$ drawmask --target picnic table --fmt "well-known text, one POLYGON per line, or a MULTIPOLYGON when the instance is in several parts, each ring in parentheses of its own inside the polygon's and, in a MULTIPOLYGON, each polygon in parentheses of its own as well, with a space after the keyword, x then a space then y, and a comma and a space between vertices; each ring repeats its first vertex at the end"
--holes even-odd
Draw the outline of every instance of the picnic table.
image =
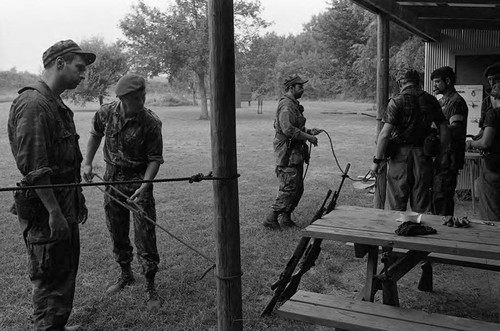
POLYGON ((437 230, 436 234, 416 236, 399 236, 395 232, 398 226, 399 212, 379 209, 349 206, 340 206, 332 212, 302 230, 302 236, 307 237, 353 243, 356 257, 367 257, 366 277, 364 286, 355 300, 300 291, 278 309, 278 314, 287 317, 348 330, 411 330, 415 329, 438 330, 500 330, 499 324, 438 314, 429 314, 421 311, 399 308, 398 281, 417 265, 426 260, 433 254, 441 258, 443 264, 447 261, 459 261, 470 267, 497 270, 500 266, 500 225, 493 226, 475 222, 468 229, 443 226, 441 216, 423 214, 420 222, 437 230), (380 248, 383 253, 383 269, 377 273, 380 248), (382 290, 382 305, 374 302, 375 294, 382 290), (391 254, 395 249, 398 254, 391 254))

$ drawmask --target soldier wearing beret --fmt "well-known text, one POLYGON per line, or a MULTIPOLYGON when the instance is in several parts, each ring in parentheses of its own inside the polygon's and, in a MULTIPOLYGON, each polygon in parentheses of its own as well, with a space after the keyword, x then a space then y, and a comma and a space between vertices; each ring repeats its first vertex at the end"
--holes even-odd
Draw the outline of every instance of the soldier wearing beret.
MULTIPOLYGON (((136 74, 127 74, 118 81, 116 88, 117 101, 102 105, 93 117, 84 166, 84 180, 92 181, 92 162, 103 137, 105 137, 103 153, 106 166, 104 181, 151 180, 156 177, 160 164, 164 163, 163 156, 162 123, 155 113, 144 107, 146 94, 144 78, 136 74)), ((119 184, 113 186, 127 196, 128 200, 111 188, 107 186, 104 204, 107 225, 110 233, 116 262, 121 266, 121 274, 116 282, 107 289, 106 293, 111 295, 123 289, 135 281, 131 266, 133 258, 133 249, 129 240, 130 212, 109 196, 125 203, 129 200, 135 202, 149 218, 156 220, 156 214, 152 183, 141 184, 119 184)), ((158 270, 159 258, 156 242, 156 227, 141 215, 134 213, 133 220, 136 248, 139 261, 146 279, 147 308, 158 308, 161 304, 155 288, 155 276, 158 270)))
MULTIPOLYGON (((81 181, 80 173, 82 157, 80 150, 72 111, 65 105, 60 96, 66 89, 74 89, 84 79, 86 67, 94 62, 96 58, 95 54, 83 51, 73 40, 64 40, 56 43, 44 52, 42 58, 44 69, 41 80, 33 85, 22 88, 11 106, 8 123, 8 132, 11 149, 22 177, 21 186, 77 183, 81 181)), ((28 254, 29 264, 29 275, 33 285, 33 314, 36 330, 76 330, 79 326, 65 327, 72 309, 80 251, 79 232, 79 223, 84 223, 87 218, 87 211, 81 188, 68 187, 64 188, 51 188, 19 191, 15 193, 16 208, 28 254)))
MULTIPOLYGON (((449 134, 446 120, 437 99, 421 89, 419 73, 415 69, 408 68, 397 72, 396 80, 400 88, 400 93, 389 101, 387 108, 382 119, 383 126, 378 136, 376 150, 371 169, 372 175, 377 175, 380 165, 384 159, 388 157, 386 202, 391 210, 405 211, 409 202, 412 211, 422 213, 431 212, 431 190, 433 182, 433 160, 431 156, 424 153, 424 143, 426 136, 430 134, 433 122, 439 129, 441 144, 441 150, 445 156, 449 146, 449 134)), ((445 169, 448 158, 443 156, 441 166, 445 169)))
POLYGON ((480 119, 478 125, 480 129, 479 133, 474 137, 475 140, 480 139, 484 131, 484 123, 486 115, 489 110, 493 109, 492 102, 493 98, 489 94, 488 92, 495 84, 500 83, 500 61, 489 66, 485 69, 484 76, 487 80, 489 84, 489 87, 487 91, 487 96, 483 100, 481 106, 481 114, 480 119))
POLYGON ((450 151, 448 156, 450 161, 448 167, 443 170, 440 166, 440 161, 437 157, 435 161, 435 173, 433 187, 433 214, 454 216, 454 195, 457 184, 457 178, 459 170, 463 168, 465 160, 465 143, 467 128, 467 124, 468 108, 466 102, 455 89, 455 73, 451 67, 445 66, 437 69, 432 72, 431 77, 434 93, 443 95, 439 101, 444 115, 445 115, 450 133, 450 151))
POLYGON ((305 142, 309 142, 316 146, 318 141, 316 136, 322 131, 319 129, 305 129, 306 119, 303 114, 305 108, 297 101, 302 95, 304 91, 303 85, 308 81, 302 79, 297 75, 287 77, 284 83, 285 93, 279 101, 274 122, 275 134, 273 144, 276 168, 275 169, 279 184, 278 194, 272 206, 272 210, 267 216, 263 224, 266 227, 273 229, 279 229, 280 225, 277 218, 281 215, 281 225, 285 227, 292 227, 297 225, 291 220, 291 214, 298 204, 302 196, 304 190, 303 181, 303 170, 304 162, 308 162, 309 154, 308 148, 305 142))

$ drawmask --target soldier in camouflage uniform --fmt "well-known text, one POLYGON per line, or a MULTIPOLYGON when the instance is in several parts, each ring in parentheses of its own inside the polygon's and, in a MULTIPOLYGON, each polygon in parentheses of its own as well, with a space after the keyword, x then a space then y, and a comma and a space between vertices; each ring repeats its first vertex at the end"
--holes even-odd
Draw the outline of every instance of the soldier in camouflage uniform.
MULTIPOLYGON (((86 67, 95 61, 95 54, 83 52, 79 46, 70 39, 53 44, 43 55, 43 64, 45 69, 39 82, 21 89, 10 110, 8 125, 8 132, 11 149, 19 169, 24 177, 21 181, 21 185, 42 185, 76 183, 81 181, 80 173, 82 157, 80 150, 72 112, 61 100, 60 95, 67 89, 74 89, 84 78, 86 67)), ((67 187, 19 191, 15 193, 16 208, 28 254, 29 264, 29 275, 33 285, 33 316, 36 330, 77 330, 79 326, 65 327, 72 310, 80 252, 79 225, 87 220, 87 211, 81 188, 67 187)))
MULTIPOLYGON (((106 170, 104 177, 105 181, 152 180, 156 176, 163 159, 162 123, 155 113, 144 107, 146 93, 144 78, 135 74, 127 74, 118 81, 116 88, 116 94, 119 100, 102 106, 92 119, 91 134, 88 143, 84 169, 84 179, 88 181, 92 180, 92 162, 103 137, 106 137, 103 151, 106 170)), ((110 187, 106 187, 104 205, 107 225, 111 236, 115 258, 121 268, 121 275, 116 283, 107 289, 107 294, 114 294, 134 282, 134 278, 131 267, 133 252, 129 237, 130 217, 129 211, 107 195, 109 195, 127 204, 126 199, 110 187)), ((134 213, 133 222, 137 255, 147 282, 146 288, 148 308, 160 307, 160 303, 155 287, 155 275, 158 269, 159 259, 156 242, 156 230, 154 225, 142 216, 134 213)), ((156 221, 156 214, 152 183, 121 184, 113 186, 127 196, 130 201, 136 202, 148 217, 156 221)))
POLYGON ((437 69, 432 72, 431 77, 434 87, 434 93, 443 95, 439 102, 448 124, 450 135, 450 152, 448 156, 450 160, 449 167, 444 169, 440 167, 440 159, 436 157, 435 164, 435 173, 433 187, 433 214, 438 215, 454 215, 454 195, 457 184, 457 178, 459 170, 463 168, 465 160, 465 145, 467 126, 468 107, 465 101, 456 90, 454 86, 455 82, 455 73, 451 67, 445 66, 437 69))
POLYGON ((273 143, 274 153, 276 165, 275 169, 279 184, 279 190, 271 211, 268 215, 263 223, 264 226, 272 229, 279 229, 280 225, 277 218, 281 215, 282 226, 291 227, 296 225, 291 219, 291 214, 298 204, 302 196, 304 190, 303 181, 303 170, 304 162, 308 162, 309 152, 306 143, 308 141, 316 146, 318 141, 316 135, 320 133, 321 129, 306 129, 305 124, 307 119, 303 116, 304 108, 298 101, 304 91, 303 85, 308 81, 303 80, 298 75, 290 76, 284 81, 285 93, 279 101, 274 124, 275 130, 275 137, 273 143))
MULTIPOLYGON (((384 124, 378 136, 376 150, 371 169, 372 176, 378 174, 379 166, 385 157, 389 157, 387 172, 387 202, 390 210, 406 210, 409 201, 411 210, 421 213, 431 212, 431 191, 433 180, 433 162, 432 157, 424 153, 424 138, 431 132, 432 122, 439 128, 441 143, 441 151, 445 156, 449 146, 449 134, 446 120, 441 110, 439 103, 435 97, 422 90, 419 84, 420 80, 418 72, 412 69, 404 69, 398 73, 397 79, 401 92, 389 101, 387 108, 382 120, 384 124)), ((444 170, 447 166, 448 158, 443 156, 441 166, 444 170)))

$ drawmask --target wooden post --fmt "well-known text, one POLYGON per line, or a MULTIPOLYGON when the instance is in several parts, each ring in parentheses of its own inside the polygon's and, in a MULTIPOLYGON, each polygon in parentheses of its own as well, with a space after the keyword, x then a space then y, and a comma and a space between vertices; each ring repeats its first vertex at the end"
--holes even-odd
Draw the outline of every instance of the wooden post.
POLYGON ((242 330, 241 271, 239 217, 237 174, 235 103, 234 19, 232 0, 210 0, 208 8, 211 82, 211 101, 212 105, 211 126, 212 167, 214 176, 228 179, 213 182, 217 248, 217 303, 218 331, 237 331, 242 330))
MULTIPOLYGON (((387 105, 389 96, 389 36, 390 32, 389 19, 387 15, 380 13, 377 17, 377 71, 377 117, 376 140, 382 127, 382 123, 381 121, 387 105)), ((386 194, 386 179, 387 163, 383 162, 381 165, 379 174, 376 181, 374 199, 374 208, 384 209, 386 194)))

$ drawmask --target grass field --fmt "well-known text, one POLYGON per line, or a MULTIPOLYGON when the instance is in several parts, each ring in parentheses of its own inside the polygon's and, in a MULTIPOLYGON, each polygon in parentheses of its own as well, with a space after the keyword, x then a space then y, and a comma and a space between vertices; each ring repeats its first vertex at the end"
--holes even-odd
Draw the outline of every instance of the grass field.
MULTIPOLYGON (((211 271, 203 280, 198 279, 211 264, 159 230, 157 235, 161 261, 160 270, 157 276, 159 293, 165 302, 159 311, 149 313, 144 306, 144 281, 139 274, 140 267, 135 259, 133 265, 138 281, 136 285, 112 297, 103 295, 107 285, 118 277, 118 266, 113 260, 110 239, 105 225, 101 191, 86 186, 84 192, 88 201, 89 219, 81 228, 81 255, 74 311, 69 322, 83 325, 85 330, 217 330, 215 277, 211 271)), ((256 115, 256 105, 237 109, 238 184, 241 234, 243 321, 245 330, 321 330, 313 325, 284 320, 276 317, 261 318, 260 313, 271 297, 270 284, 277 280, 300 238, 298 229, 275 232, 264 229, 261 224, 275 196, 276 188, 272 151, 274 101, 265 101, 263 115, 256 115)), ((400 282, 400 298, 402 306, 496 322, 500 322, 500 279, 496 273, 439 265, 435 269, 435 293, 426 293, 415 291, 420 272, 415 269, 400 282)), ((329 131, 340 165, 344 168, 347 162, 351 163, 350 177, 366 174, 374 152, 375 119, 360 113, 371 113, 371 104, 364 103, 304 101, 308 127, 318 127, 329 131)), ((207 255, 215 259, 212 185, 209 181, 191 184, 184 182, 157 184, 155 190, 159 223, 207 255)), ((1 193, 0 198, 0 284, 0 330, 30 330, 31 298, 31 285, 27 276, 24 247, 16 217, 7 212, 13 200, 11 193, 1 193)), ((184 177, 211 171, 210 122, 197 120, 200 111, 193 107, 151 107, 163 121, 164 161, 157 178, 184 177)), ((354 297, 364 281, 365 262, 355 258, 352 250, 340 243, 323 241, 323 249, 316 266, 304 276, 300 288, 321 293, 339 293, 354 297)), ((302 201, 293 215, 298 224, 305 225, 319 207, 328 189, 336 189, 340 181, 340 171, 334 161, 327 136, 321 133, 318 147, 313 148, 302 201)), ((10 151, 6 131, 9 103, 0 103, 0 119, 3 124, 0 128, 0 187, 13 186, 20 178, 10 151)), ((340 195, 339 204, 371 206, 373 197, 365 191, 356 190, 348 180, 340 195)), ((91 118, 96 107, 88 104, 86 110, 73 107, 78 131, 81 136, 80 146, 84 155, 91 118)), ((472 215, 470 202, 458 202, 457 216, 472 215)), ((103 175, 102 154, 97 154, 94 171, 103 175)))

